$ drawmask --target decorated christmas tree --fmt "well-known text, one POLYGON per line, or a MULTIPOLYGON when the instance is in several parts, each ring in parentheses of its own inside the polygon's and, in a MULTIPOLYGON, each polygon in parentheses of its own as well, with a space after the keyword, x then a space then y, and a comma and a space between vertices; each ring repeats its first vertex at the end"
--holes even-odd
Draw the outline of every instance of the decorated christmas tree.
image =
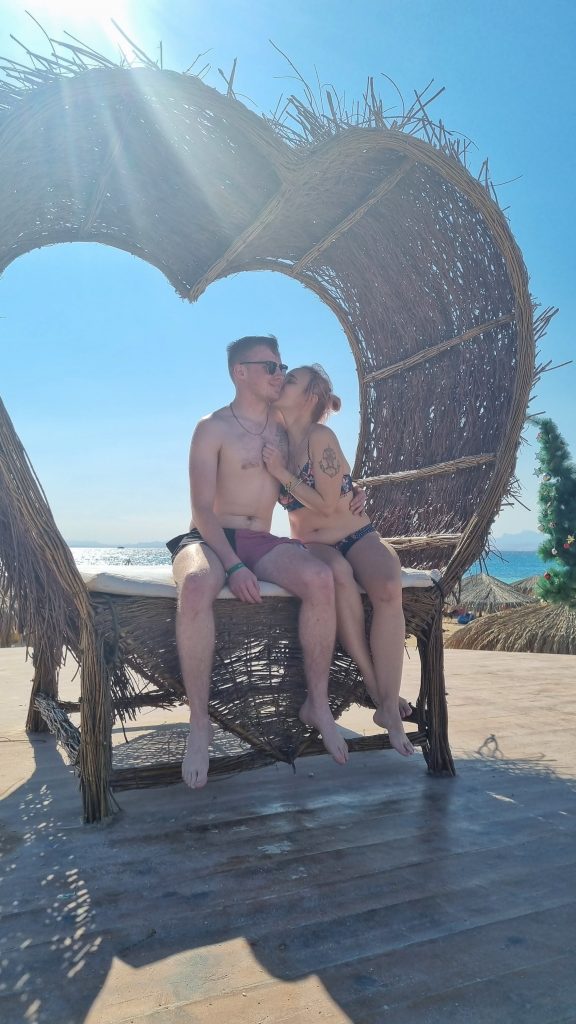
POLYGON ((537 436, 539 446, 536 458, 537 467, 536 474, 541 477, 539 492, 539 530, 547 536, 538 550, 543 560, 554 564, 536 585, 537 596, 551 603, 562 603, 576 608, 576 468, 570 458, 568 447, 551 419, 538 419, 539 432, 537 436))

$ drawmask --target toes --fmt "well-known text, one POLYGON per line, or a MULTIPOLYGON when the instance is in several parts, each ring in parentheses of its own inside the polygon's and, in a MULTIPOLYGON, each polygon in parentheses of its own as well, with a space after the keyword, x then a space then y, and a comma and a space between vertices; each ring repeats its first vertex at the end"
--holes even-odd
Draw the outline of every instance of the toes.
POLYGON ((194 790, 203 788, 206 784, 208 777, 202 776, 195 772, 191 774, 187 775, 183 775, 183 780, 188 786, 190 788, 194 790))
POLYGON ((182 766, 182 778, 185 784, 193 790, 202 788, 206 785, 207 779, 207 770, 201 763, 199 768, 192 764, 184 762, 182 766))
POLYGON ((347 746, 344 747, 339 749, 335 755, 334 754, 334 759, 340 764, 347 764, 349 756, 349 752, 347 746))

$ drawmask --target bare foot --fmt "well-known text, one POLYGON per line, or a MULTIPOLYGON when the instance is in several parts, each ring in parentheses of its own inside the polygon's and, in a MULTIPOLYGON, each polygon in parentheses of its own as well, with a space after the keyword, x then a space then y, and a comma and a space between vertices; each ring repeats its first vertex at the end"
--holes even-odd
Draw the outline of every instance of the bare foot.
MULTIPOLYGON (((376 684, 372 680, 367 681, 365 676, 363 680, 365 688, 373 703, 374 708, 378 708, 379 702, 378 694, 376 684)), ((400 717, 403 719, 410 717, 414 709, 413 708, 409 701, 400 696, 398 699, 400 717)))
POLYGON ((391 745, 403 756, 408 756, 414 754, 414 748, 405 733, 400 712, 398 708, 398 703, 396 701, 380 705, 375 712, 373 718, 374 722, 387 730, 391 745))
POLYGON ((210 720, 207 718, 190 722, 190 731, 187 739, 185 752, 182 764, 182 777, 185 783, 192 789, 202 788, 206 784, 209 764, 209 747, 214 735, 214 731, 210 720))
POLYGON ((413 708, 409 701, 399 696, 399 712, 402 719, 408 718, 412 713, 414 709, 413 708))
POLYGON ((324 746, 338 764, 347 764, 349 754, 347 745, 337 726, 327 703, 323 706, 314 705, 308 697, 299 711, 299 718, 304 724, 314 728, 320 733, 324 746))

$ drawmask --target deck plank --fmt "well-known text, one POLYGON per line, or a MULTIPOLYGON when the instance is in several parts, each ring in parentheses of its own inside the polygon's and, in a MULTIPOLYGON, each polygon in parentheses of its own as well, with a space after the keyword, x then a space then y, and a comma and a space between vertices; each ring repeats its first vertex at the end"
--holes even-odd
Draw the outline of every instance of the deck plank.
MULTIPOLYGON (((122 813, 108 826, 82 827, 77 782, 66 770, 49 736, 30 741, 21 733, 30 672, 19 651, 0 652, 0 696, 9 712, 0 730, 3 798, 0 804, 0 900, 2 909, 0 1019, 9 1024, 231 1024, 343 1024, 435 1024, 449 1020, 473 1024, 574 1024, 576 1001, 576 753, 571 742, 574 659, 447 651, 452 742, 459 776, 452 780, 427 777, 420 754, 408 762, 387 751, 356 755, 344 771, 324 757, 301 763, 295 776, 285 765, 211 781, 203 792, 192 795, 181 786, 119 794, 122 813)), ((132 736, 160 722, 157 713, 140 717, 132 736)), ((346 725, 362 733, 367 713, 351 712, 346 725)), ((418 675, 414 657, 406 669, 408 696, 418 675)))

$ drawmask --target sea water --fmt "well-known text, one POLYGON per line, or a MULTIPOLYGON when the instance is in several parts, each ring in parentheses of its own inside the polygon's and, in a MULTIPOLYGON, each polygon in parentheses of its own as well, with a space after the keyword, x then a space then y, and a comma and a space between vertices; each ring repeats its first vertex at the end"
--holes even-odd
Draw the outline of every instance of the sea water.
MULTIPOLYGON (((71 547, 76 562, 95 566, 112 565, 119 567, 124 565, 145 566, 170 565, 170 556, 166 547, 114 547, 71 547)), ((535 551, 503 551, 498 554, 492 553, 483 560, 483 565, 475 562, 466 575, 483 571, 505 582, 513 582, 534 575, 541 575, 546 569, 546 565, 535 551)))
POLYGON ((156 565, 170 565, 171 559, 167 547, 128 547, 113 546, 107 547, 80 547, 72 546, 71 550, 77 564, 96 566, 111 565, 118 567, 125 565, 151 566, 156 565))
POLYGON ((466 574, 467 576, 482 571, 506 583, 510 583, 536 575, 542 575, 549 566, 541 559, 536 551, 502 551, 497 554, 493 553, 482 560, 482 564, 476 562, 466 574))

